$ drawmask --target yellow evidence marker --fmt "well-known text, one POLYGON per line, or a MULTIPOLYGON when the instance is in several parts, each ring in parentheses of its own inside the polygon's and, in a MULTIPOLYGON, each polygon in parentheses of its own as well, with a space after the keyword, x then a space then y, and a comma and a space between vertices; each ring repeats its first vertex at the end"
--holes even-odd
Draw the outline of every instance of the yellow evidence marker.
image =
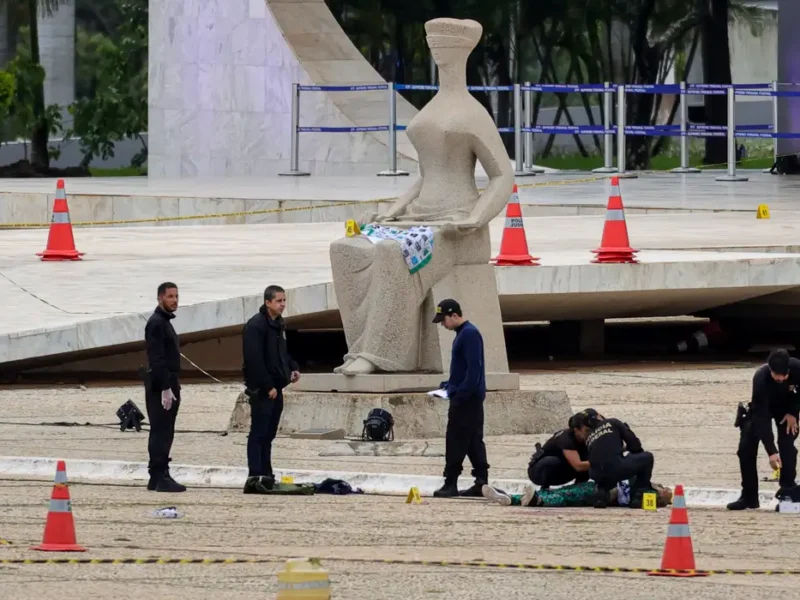
POLYGON ((657 498, 655 493, 651 492, 643 494, 642 505, 642 509, 649 511, 657 511, 657 498))
POLYGON ((294 482, 293 476, 286 475, 281 477, 281 481, 279 481, 283 484, 293 484, 294 482))
POLYGON ((354 237, 361 234, 360 228, 355 220, 351 219, 346 221, 345 228, 347 237, 354 237))
POLYGON ((406 504, 410 504, 412 503, 419 504, 423 503, 421 498, 420 493, 417 487, 411 487, 407 495, 406 504))
POLYGON ((757 219, 770 219, 770 213, 768 205, 764 204, 760 204, 757 208, 757 219))

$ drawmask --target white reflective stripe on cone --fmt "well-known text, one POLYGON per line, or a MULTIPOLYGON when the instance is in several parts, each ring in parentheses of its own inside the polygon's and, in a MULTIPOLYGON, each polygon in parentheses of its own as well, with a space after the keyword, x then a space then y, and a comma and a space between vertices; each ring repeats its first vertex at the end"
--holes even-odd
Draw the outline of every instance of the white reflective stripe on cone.
POLYGON ((508 203, 511 204, 519 204, 519 198, 517 193, 512 193, 508 203))
POLYGON ((605 221, 625 221, 624 214, 624 210, 620 209, 609 209, 608 208, 605 221))
POLYGON ((54 483, 60 484, 66 484, 67 482, 67 478, 66 473, 65 471, 57 470, 54 481, 54 483))
POLYGON ((69 213, 63 212, 53 212, 51 219, 51 223, 61 224, 65 224, 70 223, 70 218, 69 213))
POLYGON ((66 199, 65 191, 64 188, 57 188, 56 195, 56 199, 66 199))
POLYGON ((683 538, 690 537, 690 530, 689 525, 670 524, 668 527, 667 537, 674 538, 683 538))
POLYGON ((293 583, 281 582, 280 581, 278 585, 279 589, 295 590, 306 589, 325 589, 330 587, 330 581, 313 581, 311 582, 293 583))
POLYGON ((620 190, 618 185, 613 185, 611 191, 610 196, 615 197, 620 197, 621 195, 620 190))
POLYGON ((64 500, 50 499, 49 512, 60 513, 71 513, 71 500, 64 500))
POLYGON ((523 221, 522 217, 506 217, 505 222, 505 229, 514 229, 519 228, 519 229, 523 228, 523 221))
POLYGON ((673 499, 673 508, 679 509, 686 508, 686 504, 685 497, 683 496, 675 496, 673 499))

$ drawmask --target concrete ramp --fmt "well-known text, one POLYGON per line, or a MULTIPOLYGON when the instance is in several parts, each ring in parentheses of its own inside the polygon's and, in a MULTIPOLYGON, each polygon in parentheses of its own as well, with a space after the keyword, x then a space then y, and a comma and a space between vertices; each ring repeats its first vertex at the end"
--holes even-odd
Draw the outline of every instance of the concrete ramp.
MULTIPOLYGON (((149 0, 149 174, 150 178, 270 175, 289 169, 292 83, 307 85, 381 84, 385 82, 360 53, 336 21, 323 0, 188 0, 179 3, 169 0, 149 0)), ((300 168, 315 174, 373 175, 387 167, 387 132, 361 133, 301 133, 300 168)), ((301 94, 300 125, 314 127, 347 127, 388 125, 388 91, 364 92, 308 92, 301 94)), ((417 155, 404 134, 398 135, 398 167, 415 173, 417 155)), ((398 95, 397 112, 399 123, 407 123, 417 110, 398 95)))

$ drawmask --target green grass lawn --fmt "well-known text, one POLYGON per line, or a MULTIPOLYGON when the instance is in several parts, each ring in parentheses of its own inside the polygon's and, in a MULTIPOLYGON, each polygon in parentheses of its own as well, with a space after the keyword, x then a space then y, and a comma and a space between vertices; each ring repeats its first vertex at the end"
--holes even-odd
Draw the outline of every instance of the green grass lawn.
MULTIPOLYGON (((547 158, 534 157, 535 164, 545 167, 569 170, 589 171, 603 166, 603 158, 599 156, 583 157, 578 154, 572 155, 551 156, 547 158)), ((651 170, 665 171, 680 166, 680 160, 678 156, 658 156, 651 159, 651 170)), ((771 168, 774 158, 770 157, 756 157, 746 159, 737 164, 737 168, 748 169, 758 169, 771 168)), ((706 166, 702 164, 702 157, 699 155, 690 157, 690 166, 700 168, 709 168, 724 169, 726 165, 713 165, 706 166)))

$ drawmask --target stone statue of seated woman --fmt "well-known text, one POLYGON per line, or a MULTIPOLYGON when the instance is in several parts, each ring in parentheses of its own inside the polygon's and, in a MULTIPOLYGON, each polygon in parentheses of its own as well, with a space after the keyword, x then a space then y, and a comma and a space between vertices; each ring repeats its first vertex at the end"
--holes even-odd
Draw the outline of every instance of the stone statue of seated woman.
MULTIPOLYGON (((482 36, 482 26, 473 20, 441 19, 430 20, 425 26, 428 44, 439 70, 440 88, 436 95, 412 120, 406 131, 419 156, 420 178, 381 216, 374 215, 361 222, 373 225, 363 230, 367 234, 333 241, 330 250, 334 286, 348 346, 345 362, 334 372, 353 375, 387 372, 412 372, 420 370, 422 331, 431 324, 432 315, 421 314, 423 304, 432 287, 459 265, 486 265, 490 258, 489 222, 503 210, 513 189, 514 177, 510 160, 491 115, 466 89, 466 60, 482 36), (480 161, 490 182, 481 193, 477 188, 474 175, 476 160, 480 161)), ((474 290, 475 295, 497 291, 474 290)))

